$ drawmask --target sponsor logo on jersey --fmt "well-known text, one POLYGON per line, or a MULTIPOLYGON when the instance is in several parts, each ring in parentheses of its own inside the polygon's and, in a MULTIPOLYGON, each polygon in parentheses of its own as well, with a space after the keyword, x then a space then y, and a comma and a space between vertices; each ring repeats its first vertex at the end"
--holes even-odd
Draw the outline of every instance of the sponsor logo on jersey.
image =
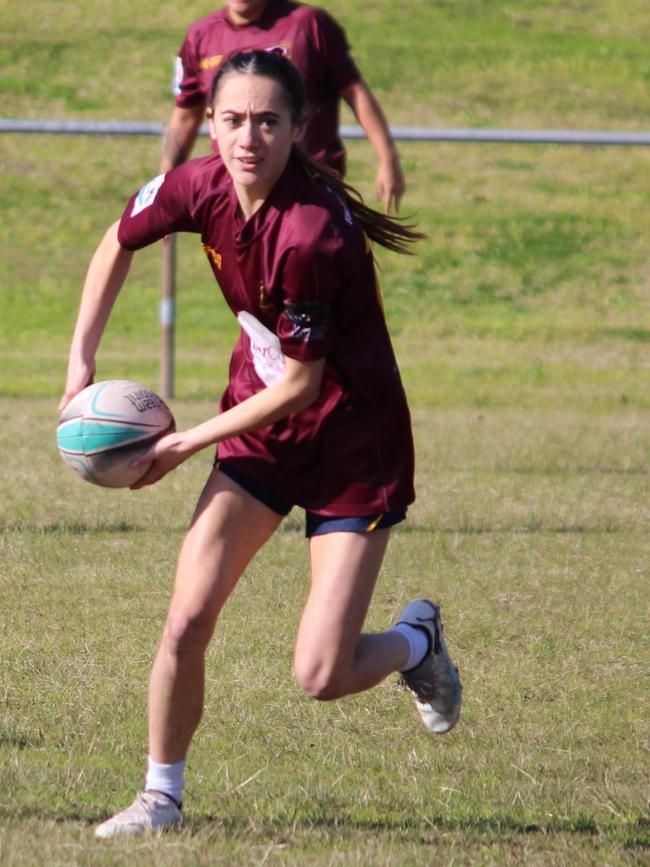
POLYGON ((173 83, 172 91, 175 96, 179 95, 181 92, 181 85, 184 75, 184 69, 181 57, 177 56, 175 59, 175 65, 173 83))
POLYGON ((219 253, 211 247, 204 243, 202 245, 204 251, 210 260, 219 271, 222 269, 222 257, 220 253, 219 253))
POLYGON ((163 183, 165 178, 165 174, 160 174, 151 180, 141 188, 136 196, 130 216, 134 217, 153 204, 159 189, 163 183))
POLYGON ((223 59, 223 55, 217 54, 218 55, 213 55, 202 58, 199 62, 199 69, 204 70, 212 69, 219 66, 223 59))
POLYGON ((246 311, 242 311, 236 315, 241 327, 248 337, 249 345, 255 371, 259 377, 267 386, 271 385, 283 376, 285 371, 284 359, 278 337, 251 314, 246 311))

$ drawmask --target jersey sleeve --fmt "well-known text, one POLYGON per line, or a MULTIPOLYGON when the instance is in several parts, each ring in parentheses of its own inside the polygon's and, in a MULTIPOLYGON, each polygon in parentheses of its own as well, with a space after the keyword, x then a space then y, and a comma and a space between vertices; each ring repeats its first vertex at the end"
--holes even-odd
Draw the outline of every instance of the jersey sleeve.
POLYGON ((313 361, 327 356, 331 348, 333 325, 333 305, 339 289, 340 281, 336 243, 332 241, 313 247, 294 247, 287 252, 283 268, 281 312, 277 323, 276 330, 283 354, 300 361, 313 361))
POLYGON ((317 49, 317 54, 321 59, 330 85, 338 92, 361 79, 361 74, 352 57, 346 35, 343 29, 328 13, 321 9, 313 9, 313 36, 317 49))
POLYGON ((176 105, 181 108, 189 108, 203 102, 206 97, 199 72, 197 56, 191 29, 186 36, 184 41, 175 60, 174 83, 173 91, 176 105))
POLYGON ((194 198, 189 167, 192 163, 187 163, 165 174, 158 175, 143 186, 128 202, 121 219, 118 231, 118 240, 125 249, 136 250, 151 244, 169 234, 181 231, 200 232, 193 216, 192 207, 194 198))

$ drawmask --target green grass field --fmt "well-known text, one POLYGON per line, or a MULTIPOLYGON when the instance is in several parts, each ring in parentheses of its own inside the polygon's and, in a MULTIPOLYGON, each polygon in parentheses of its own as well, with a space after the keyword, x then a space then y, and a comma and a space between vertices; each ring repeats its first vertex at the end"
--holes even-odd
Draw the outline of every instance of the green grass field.
MULTIPOLYGON (((159 142, 152 140, 1 135, 0 406, 3 465, 0 534, 0 865, 501 865, 650 864, 649 542, 650 368, 650 154, 644 149, 406 143, 400 148, 410 188, 403 207, 429 235, 413 258, 378 252, 386 310, 414 413, 418 498, 407 524, 395 531, 368 624, 372 630, 388 627, 406 599, 424 592, 441 601, 450 645, 461 668, 466 698, 462 722, 448 738, 426 738, 409 699, 391 681, 362 696, 323 706, 303 697, 291 676, 292 644, 306 588, 307 561, 300 516, 294 513, 250 569, 224 613, 209 654, 206 713, 189 760, 186 827, 179 835, 97 846, 92 825, 131 799, 142 778, 146 748, 146 681, 168 600, 176 553, 211 458, 200 454, 154 489, 137 493, 99 490, 75 478, 55 454, 54 429, 77 299, 91 250, 132 191, 157 170, 159 142), (250 634, 250 606, 263 612, 264 627, 250 634)), ((584 3, 380 1, 358 7, 333 0, 321 3, 344 23, 360 65, 396 125, 647 130, 649 20, 645 3, 596 0, 584 3)), ((211 6, 116 2, 98 16, 96 3, 36 2, 7 8, 0 43, 0 90, 5 117, 166 119, 172 60, 187 24, 211 6)), ((180 238, 177 398, 172 405, 180 426, 208 417, 221 390, 235 330, 219 299, 196 239, 180 238)), ((99 355, 99 374, 158 382, 158 309, 160 254, 156 248, 139 255, 99 355)), ((350 144, 350 177, 371 201, 374 161, 365 142, 350 144)))

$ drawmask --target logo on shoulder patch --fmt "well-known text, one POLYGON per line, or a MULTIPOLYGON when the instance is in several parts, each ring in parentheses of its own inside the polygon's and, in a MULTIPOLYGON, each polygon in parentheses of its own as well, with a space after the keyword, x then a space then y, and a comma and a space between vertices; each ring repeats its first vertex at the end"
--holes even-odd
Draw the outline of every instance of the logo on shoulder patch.
POLYGON ((292 53, 292 43, 287 41, 281 41, 281 42, 263 49, 269 53, 277 54, 286 57, 287 59, 291 59, 292 53))
POLYGON ((158 191, 165 179, 165 174, 160 174, 151 180, 140 189, 135 199, 130 217, 134 217, 151 205, 154 201, 158 191))

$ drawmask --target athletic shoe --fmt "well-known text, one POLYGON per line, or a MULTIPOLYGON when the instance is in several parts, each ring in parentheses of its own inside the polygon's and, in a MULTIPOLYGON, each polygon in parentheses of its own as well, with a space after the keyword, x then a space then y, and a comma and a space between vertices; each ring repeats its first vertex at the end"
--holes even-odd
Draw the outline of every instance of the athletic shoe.
POLYGON ((158 831, 179 826, 182 821, 182 814, 180 806, 171 798, 163 793, 141 792, 137 796, 133 804, 98 826, 95 831, 95 837, 103 839, 119 835, 135 836, 154 829, 158 831))
POLYGON ((416 706, 427 730, 439 734, 444 734, 453 728, 460 716, 462 688, 457 669, 450 658, 443 636, 443 627, 438 606, 427 600, 419 599, 411 602, 403 609, 398 622, 424 629, 429 636, 430 648, 422 662, 416 667, 401 673, 400 683, 412 692, 416 699, 416 706))

